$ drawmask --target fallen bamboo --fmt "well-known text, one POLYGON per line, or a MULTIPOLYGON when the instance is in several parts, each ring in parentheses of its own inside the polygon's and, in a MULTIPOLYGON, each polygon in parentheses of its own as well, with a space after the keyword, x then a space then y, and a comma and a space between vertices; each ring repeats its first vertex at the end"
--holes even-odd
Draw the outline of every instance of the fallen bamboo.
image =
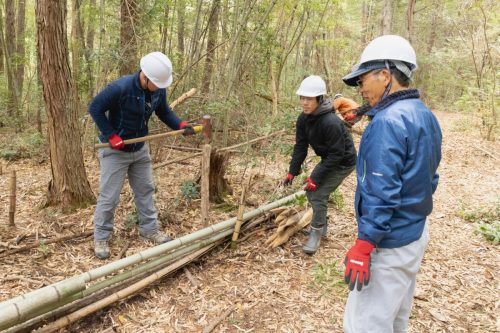
POLYGON ((37 317, 14 327, 8 330, 7 333, 12 333, 22 331, 27 328, 33 329, 37 324, 51 319, 54 320, 60 316, 79 309, 110 295, 105 290, 113 290, 113 293, 122 288, 115 288, 118 286, 123 286, 132 284, 145 277, 163 268, 167 265, 171 265, 176 260, 194 252, 210 244, 217 245, 226 237, 231 233, 229 229, 216 235, 198 243, 182 248, 176 252, 145 263, 131 270, 123 272, 117 275, 97 283, 78 293, 72 295, 66 298, 62 301, 47 308, 45 308, 35 314, 37 317))
MULTIPOLYGON (((236 148, 253 143, 266 139, 285 132, 285 130, 282 130, 275 132, 268 135, 262 136, 245 142, 231 146, 226 147, 217 149, 216 151, 218 152, 225 151, 233 151, 234 148, 236 148)), ((170 161, 154 165, 153 168, 155 170, 162 167, 172 164, 184 161, 195 157, 202 156, 203 152, 199 152, 199 153, 192 154, 186 157, 184 157, 170 161)))
POLYGON ((74 235, 70 235, 59 237, 54 239, 46 240, 38 240, 36 243, 28 245, 25 246, 20 248, 14 249, 0 255, 0 258, 6 257, 16 253, 22 252, 35 248, 39 247, 42 244, 46 244, 44 245, 55 243, 66 241, 72 239, 84 237, 88 237, 92 235, 94 231, 88 231, 78 234, 74 235))
POLYGON ((97 302, 63 317, 54 322, 43 327, 35 332, 42 333, 54 332, 82 318, 107 306, 131 295, 181 267, 193 260, 210 249, 214 245, 210 245, 199 250, 192 254, 187 256, 183 259, 172 264, 144 279, 97 302))
POLYGON ((196 88, 192 88, 187 92, 183 94, 170 104, 171 109, 175 109, 176 107, 177 106, 182 103, 189 98, 196 94, 196 88))
POLYGON ((11 226, 15 226, 15 220, 16 200, 16 172, 14 169, 11 174, 10 183, 10 193, 9 198, 10 196, 9 215, 9 225, 11 226))
MULTIPOLYGON (((123 140, 123 141, 125 145, 130 144, 142 142, 149 141, 156 139, 170 136, 174 136, 182 134, 185 132, 185 128, 180 130, 172 131, 168 132, 140 137, 131 139, 123 140)), ((95 143, 94 148, 105 148, 110 147, 110 143, 99 143, 101 144, 96 144, 95 143)), ((201 125, 192 126, 195 133, 199 133, 203 130, 203 126, 201 125)))
MULTIPOLYGON (((217 233, 228 228, 233 228, 237 219, 233 218, 197 231, 191 234, 178 238, 170 242, 150 248, 134 255, 118 260, 84 273, 14 298, 0 303, 0 311, 3 315, 0 319, 0 330, 11 327, 34 317, 34 313, 40 309, 62 301, 64 298, 81 291, 85 289, 86 283, 108 275, 130 266, 195 242, 201 239, 217 233)), ((304 195, 304 191, 298 192, 276 201, 262 206, 244 214, 244 221, 248 220, 260 215, 271 209, 281 206, 290 202, 299 196, 304 195)))

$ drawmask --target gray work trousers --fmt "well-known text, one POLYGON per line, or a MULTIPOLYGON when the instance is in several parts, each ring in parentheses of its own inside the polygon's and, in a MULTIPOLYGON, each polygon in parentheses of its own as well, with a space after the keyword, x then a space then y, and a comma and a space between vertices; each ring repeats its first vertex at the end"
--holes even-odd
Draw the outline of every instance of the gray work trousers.
POLYGON ((350 167, 344 168, 337 168, 333 169, 328 173, 325 176, 315 192, 310 191, 306 192, 308 200, 312 207, 313 211, 311 226, 315 228, 322 228, 327 222, 327 212, 328 200, 331 193, 335 191, 345 178, 354 170, 354 166, 350 167))
POLYGON ((427 222, 422 235, 418 240, 398 248, 376 248, 371 255, 370 280, 368 285, 363 287, 360 292, 355 289, 349 293, 344 316, 344 333, 406 333, 411 310, 416 283, 416 275, 419 270, 423 256, 429 240, 427 222))
POLYGON ((94 217, 94 240, 106 240, 111 237, 113 230, 115 210, 118 204, 121 191, 123 187, 126 176, 128 176, 129 182, 134 194, 134 198, 138 214, 139 222, 139 231, 141 235, 150 235, 158 232, 157 212, 154 206, 153 197, 155 189, 152 172, 151 161, 149 151, 149 147, 146 143, 141 149, 135 152, 126 152, 109 148, 103 148, 99 150, 100 166, 101 171, 100 178, 100 190, 94 217))

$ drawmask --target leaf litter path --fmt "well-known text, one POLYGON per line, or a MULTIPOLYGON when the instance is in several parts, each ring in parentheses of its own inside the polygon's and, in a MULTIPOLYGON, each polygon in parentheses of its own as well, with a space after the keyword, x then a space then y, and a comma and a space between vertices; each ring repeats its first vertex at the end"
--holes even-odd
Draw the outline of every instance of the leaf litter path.
MULTIPOLYGON (((240 244, 236 251, 221 247, 189 267, 190 274, 180 271, 127 300, 100 311, 66 328, 67 332, 200 332, 227 312, 213 332, 341 332, 343 312, 348 290, 342 282, 342 261, 346 250, 354 241, 356 230, 352 208, 355 178, 352 174, 341 187, 345 206, 338 209, 330 208, 330 227, 328 236, 315 256, 310 257, 302 253, 301 247, 306 237, 303 233, 294 236, 285 246, 272 250, 266 249, 263 243, 271 231, 262 231, 240 244)), ((489 153, 495 154, 500 151, 498 142, 486 142, 474 131, 453 131, 471 120, 457 114, 437 112, 444 133, 443 158, 440 168, 440 184, 435 195, 435 208, 429 219, 431 240, 418 277, 414 306, 410 321, 409 332, 497 332, 498 295, 499 249, 475 233, 475 226, 464 221, 459 214, 460 210, 499 205, 500 165, 489 153)), ((4 300, 96 267, 103 263, 93 258, 91 238, 32 250, 0 259, 0 300, 4 300)), ((0 251, 13 244, 16 236, 26 234, 26 241, 46 237, 50 238, 91 229, 93 206, 68 215, 49 209, 40 211, 35 208, 43 197, 47 180, 50 176, 48 165, 35 165, 30 160, 8 164, 8 170, 16 168, 18 175, 18 197, 17 230, 0 225, 0 251)), ((180 174, 193 178, 199 167, 198 160, 182 165, 172 166, 156 173, 158 190, 156 200, 164 231, 180 235, 199 229, 199 203, 186 204, 179 200, 180 174)), ((133 206, 130 190, 126 185, 116 216, 116 224, 112 247, 114 259, 129 240, 128 256, 146 247, 137 240, 136 231, 130 231, 125 222, 133 206)), ((259 204, 265 201, 287 169, 288 156, 283 156, 259 168, 260 176, 249 200, 259 204)), ((246 162, 232 156, 228 178, 238 192, 246 162)), ((0 219, 7 222, 8 194, 8 178, 6 172, 0 178, 2 212, 0 219)), ((98 189, 97 160, 89 154, 86 164, 92 188, 98 189)), ((222 221, 230 216, 224 213, 217 213, 213 221, 222 221)), ((291 135, 282 139, 294 143, 291 135)))

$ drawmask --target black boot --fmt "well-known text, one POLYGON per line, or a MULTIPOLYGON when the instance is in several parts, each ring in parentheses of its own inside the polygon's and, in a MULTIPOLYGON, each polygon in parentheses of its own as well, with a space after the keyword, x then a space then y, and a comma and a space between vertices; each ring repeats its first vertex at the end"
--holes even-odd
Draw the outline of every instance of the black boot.
POLYGON ((317 250, 320 244, 322 235, 323 233, 324 227, 318 228, 312 227, 311 225, 309 237, 304 246, 303 245, 303 250, 306 254, 310 254, 310 255, 314 254, 317 250))

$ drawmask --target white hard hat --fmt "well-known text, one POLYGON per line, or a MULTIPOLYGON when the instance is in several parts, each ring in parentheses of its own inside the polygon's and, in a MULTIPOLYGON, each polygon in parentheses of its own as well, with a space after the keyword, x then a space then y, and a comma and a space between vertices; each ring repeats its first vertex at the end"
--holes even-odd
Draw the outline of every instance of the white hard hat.
POLYGON ((166 88, 171 85, 173 80, 172 75, 172 64, 169 58, 164 54, 160 52, 153 52, 144 56, 140 61, 140 66, 142 71, 151 82, 155 84, 159 88, 166 88))
POLYGON ((416 60, 416 54, 410 43, 403 37, 395 35, 385 35, 376 38, 368 44, 361 55, 359 63, 353 67, 351 73, 345 76, 343 80, 347 85, 355 86, 359 76, 373 70, 386 67, 385 61, 390 61, 396 68, 402 72, 409 78, 410 78, 413 72, 418 68, 416 60))
POLYGON ((315 97, 325 95, 327 92, 326 88, 326 84, 323 79, 319 76, 315 75, 311 75, 303 80, 300 85, 296 93, 296 94, 300 96, 311 97, 315 97))

